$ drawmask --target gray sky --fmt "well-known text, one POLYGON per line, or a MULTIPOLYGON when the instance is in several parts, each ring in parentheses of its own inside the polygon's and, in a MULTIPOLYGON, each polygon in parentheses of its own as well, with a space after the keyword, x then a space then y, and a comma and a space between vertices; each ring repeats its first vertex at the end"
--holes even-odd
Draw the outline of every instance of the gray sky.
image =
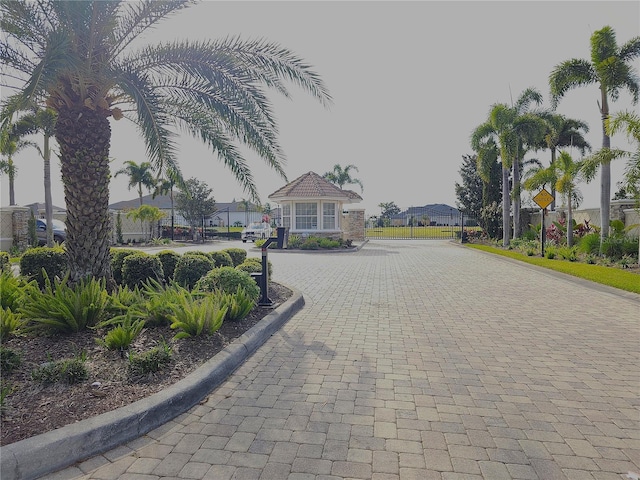
MULTIPOLYGON (((592 32, 608 24, 615 30, 619 45, 640 34, 640 2, 508 2, 354 1, 224 2, 206 1, 176 15, 148 37, 149 41, 224 37, 263 38, 284 45, 306 60, 322 77, 335 101, 328 110, 292 84, 292 100, 273 94, 274 109, 279 123, 281 144, 287 157, 286 171, 289 181, 311 170, 322 175, 336 165, 355 164, 360 171, 352 173, 364 183, 363 202, 357 204, 371 214, 379 213, 378 203, 394 201, 402 208, 433 203, 456 204, 454 184, 460 181, 461 156, 473 153, 468 141, 472 130, 485 120, 493 103, 510 103, 526 88, 535 87, 545 96, 545 107, 549 106, 548 75, 556 64, 571 58, 590 58, 589 41, 592 32)), ((226 202, 247 196, 223 164, 202 146, 186 137, 181 143, 180 164, 185 178, 196 177, 209 185, 217 202, 226 202)), ((591 128, 587 138, 596 149, 602 143, 596 86, 571 90, 560 103, 557 112, 587 122, 591 128)), ((16 186, 17 204, 43 202, 42 163, 34 151, 26 150, 14 158, 19 168, 16 186)), ((112 123, 112 172, 120 168, 125 160, 146 161, 144 146, 132 124, 123 120, 112 123)), ((257 156, 247 153, 262 200, 286 183, 257 156)), ((136 191, 127 189, 127 179, 123 175, 111 180, 111 202, 136 198, 136 191)), ((582 207, 599 207, 599 180, 579 186, 584 196, 582 207)), ((65 207, 58 165, 54 165, 53 204, 65 207)), ((633 108, 628 92, 611 104, 611 112, 633 108)), ((622 176, 624 161, 612 164, 612 194, 622 176)), ((8 181, 2 176, 1 205, 8 204, 8 181)), ((622 135, 612 139, 613 147, 631 148, 622 135)), ((547 165, 550 153, 544 151, 536 155, 547 165)), ((640 61, 635 62, 636 72, 640 72, 640 61)), ((358 185, 347 187, 359 191, 358 185)))

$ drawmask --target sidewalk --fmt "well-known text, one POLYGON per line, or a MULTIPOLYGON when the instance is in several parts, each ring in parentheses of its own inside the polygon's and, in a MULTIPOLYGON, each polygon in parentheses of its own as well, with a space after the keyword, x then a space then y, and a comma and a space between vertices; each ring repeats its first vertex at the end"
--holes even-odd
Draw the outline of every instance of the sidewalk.
POLYGON ((122 479, 188 479, 325 480, 351 478, 383 480, 540 479, 621 480, 629 472, 640 472, 640 355, 640 299, 617 294, 609 289, 500 259, 447 241, 371 241, 356 254, 270 255, 276 280, 302 291, 306 305, 203 402, 180 417, 134 441, 45 478, 122 479))

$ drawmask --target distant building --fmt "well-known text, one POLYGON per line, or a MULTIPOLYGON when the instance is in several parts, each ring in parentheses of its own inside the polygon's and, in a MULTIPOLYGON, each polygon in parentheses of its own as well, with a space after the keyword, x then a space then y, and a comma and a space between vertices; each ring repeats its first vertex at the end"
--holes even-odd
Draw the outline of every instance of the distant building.
POLYGON ((344 229, 342 224, 343 216, 343 205, 360 202, 363 198, 353 191, 341 189, 314 172, 308 172, 289 183, 267 197, 281 206, 282 217, 280 225, 289 228, 289 233, 297 235, 315 235, 333 237, 341 237, 344 229))
POLYGON ((429 204, 423 206, 411 207, 397 214, 390 217, 391 226, 458 226, 460 213, 458 209, 445 204, 429 204))

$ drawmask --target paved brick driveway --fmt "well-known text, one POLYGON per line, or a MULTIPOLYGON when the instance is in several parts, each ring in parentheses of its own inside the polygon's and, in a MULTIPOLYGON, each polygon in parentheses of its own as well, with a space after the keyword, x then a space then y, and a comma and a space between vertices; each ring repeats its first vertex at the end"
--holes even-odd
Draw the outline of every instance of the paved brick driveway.
POLYGON ((357 253, 270 253, 276 280, 302 290, 307 306, 293 318, 201 405, 147 436, 48 478, 67 478, 84 473, 91 479, 251 479, 324 480, 349 478, 385 480, 532 479, 621 480, 629 472, 640 472, 640 296, 623 294, 440 241, 374 241, 357 253))

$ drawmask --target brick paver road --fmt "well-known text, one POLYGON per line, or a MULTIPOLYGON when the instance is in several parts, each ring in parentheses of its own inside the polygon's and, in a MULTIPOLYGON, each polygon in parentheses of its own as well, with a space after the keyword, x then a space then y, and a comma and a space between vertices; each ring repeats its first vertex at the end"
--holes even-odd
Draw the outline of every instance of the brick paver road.
POLYGON ((307 306, 293 318, 201 405, 143 438, 57 474, 58 479, 83 474, 92 479, 189 479, 324 480, 348 478, 385 480, 532 479, 618 480, 640 470, 639 396, 640 392, 640 299, 460 247, 448 242, 374 241, 357 253, 270 253, 276 280, 302 290, 307 306))

